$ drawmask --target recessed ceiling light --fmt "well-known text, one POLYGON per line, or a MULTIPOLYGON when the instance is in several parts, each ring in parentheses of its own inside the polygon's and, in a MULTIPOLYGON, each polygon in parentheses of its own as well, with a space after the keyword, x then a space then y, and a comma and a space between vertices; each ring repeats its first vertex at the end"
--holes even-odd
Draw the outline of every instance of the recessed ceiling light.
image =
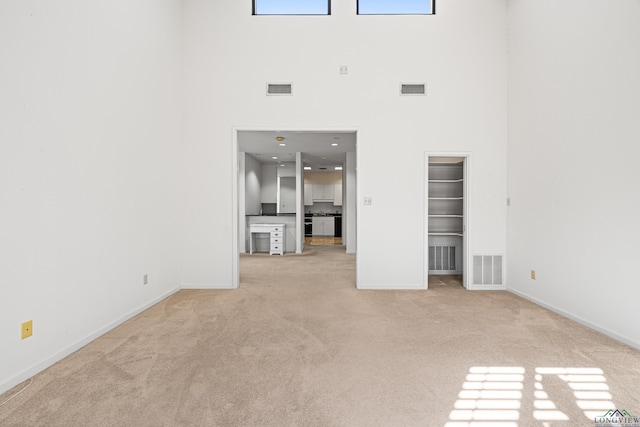
POLYGON ((306 166, 305 165, 304 170, 310 170, 313 169, 309 166, 306 166))
POLYGON ((279 146, 284 147, 286 146, 286 143, 279 143, 279 146))
POLYGON ((334 147, 338 146, 338 143, 333 143, 330 145, 334 147))
POLYGON ((322 157, 322 160, 327 160, 327 157, 322 157))
POLYGON ((280 136, 276 137, 276 140, 279 141, 284 141, 285 139, 284 137, 280 136))
POLYGON ((272 156, 272 159, 276 160, 279 158, 276 156, 272 156))
POLYGON ((336 166, 334 169, 339 171, 340 170, 344 169, 343 168, 342 166, 336 166))

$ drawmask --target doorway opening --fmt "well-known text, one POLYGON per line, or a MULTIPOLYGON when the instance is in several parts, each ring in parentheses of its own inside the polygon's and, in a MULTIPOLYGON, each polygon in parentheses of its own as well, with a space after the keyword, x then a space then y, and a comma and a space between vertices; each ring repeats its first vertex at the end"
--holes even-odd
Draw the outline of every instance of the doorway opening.
POLYGON ((234 288, 240 283, 239 271, 240 255, 248 252, 289 256, 302 255, 306 248, 319 245, 342 246, 346 254, 356 254, 356 229, 357 225, 356 196, 357 179, 356 162, 357 157, 356 142, 357 131, 353 129, 311 130, 292 130, 234 129, 233 161, 238 167, 234 179, 234 262, 233 266, 234 288))
POLYGON ((469 156, 458 154, 449 155, 437 154, 427 154, 425 164, 426 170, 425 213, 426 245, 425 243, 427 287, 434 286, 441 286, 445 283, 450 286, 462 286, 468 289, 467 259, 468 241, 468 187, 469 175, 468 170, 469 156))

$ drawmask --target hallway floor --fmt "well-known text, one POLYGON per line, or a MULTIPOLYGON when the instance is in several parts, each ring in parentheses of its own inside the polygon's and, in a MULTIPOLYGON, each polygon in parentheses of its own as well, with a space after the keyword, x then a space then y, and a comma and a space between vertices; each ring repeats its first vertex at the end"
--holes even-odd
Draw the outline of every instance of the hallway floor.
POLYGON ((324 236, 306 236, 304 244, 307 245, 324 245, 322 246, 330 245, 328 246, 337 245, 342 245, 342 237, 324 236))

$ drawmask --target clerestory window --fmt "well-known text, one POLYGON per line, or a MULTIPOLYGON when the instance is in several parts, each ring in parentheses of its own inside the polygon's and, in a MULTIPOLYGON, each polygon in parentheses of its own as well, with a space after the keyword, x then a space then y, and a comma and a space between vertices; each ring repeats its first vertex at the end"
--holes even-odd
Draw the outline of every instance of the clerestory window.
POLYGON ((253 15, 331 15, 330 0, 253 0, 253 15))
POLYGON ((435 14, 435 0, 357 0, 357 13, 360 15, 428 15, 435 14))

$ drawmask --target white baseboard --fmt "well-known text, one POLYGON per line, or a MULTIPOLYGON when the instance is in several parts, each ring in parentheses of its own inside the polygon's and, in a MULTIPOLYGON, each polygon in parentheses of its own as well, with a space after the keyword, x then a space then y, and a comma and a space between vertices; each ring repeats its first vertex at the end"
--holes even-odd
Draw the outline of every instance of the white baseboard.
POLYGON ((469 290, 474 291, 502 291, 507 290, 506 286, 504 285, 469 285, 469 290))
POLYGON ((427 290, 426 286, 421 284, 409 285, 402 285, 400 286, 396 284, 394 285, 384 284, 368 285, 358 285, 357 288, 359 290, 427 290))
POLYGON ((196 283, 183 283, 180 289, 188 289, 192 290, 203 289, 238 289, 231 284, 218 284, 196 283))
POLYGON ((640 350, 640 343, 620 335, 608 329, 593 323, 585 319, 567 312, 559 308, 541 301, 535 298, 514 289, 508 289, 506 290, 517 295, 527 300, 550 310, 562 316, 570 319, 600 333, 629 346, 636 349, 640 350))
POLYGON ((178 287, 146 303, 129 313, 124 315, 75 343, 52 356, 49 357, 32 367, 22 372, 0 385, 0 394, 4 393, 19 384, 25 381, 49 367, 98 338, 156 304, 177 292, 181 289, 178 287))

